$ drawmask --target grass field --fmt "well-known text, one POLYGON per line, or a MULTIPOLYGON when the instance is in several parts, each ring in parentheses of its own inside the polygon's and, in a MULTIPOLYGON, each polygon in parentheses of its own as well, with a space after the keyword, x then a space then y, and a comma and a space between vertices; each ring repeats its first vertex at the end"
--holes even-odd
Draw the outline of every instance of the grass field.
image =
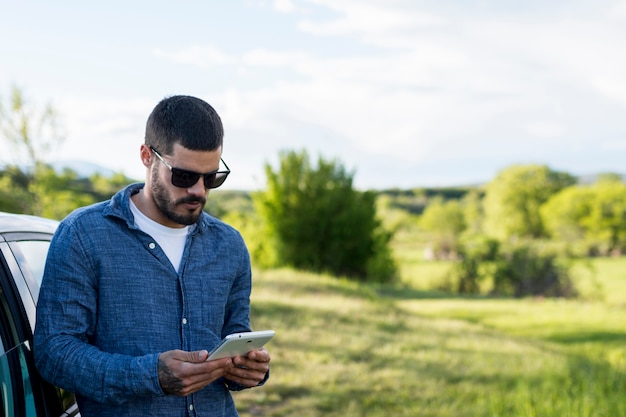
POLYGON ((273 270, 255 273, 252 319, 254 329, 274 328, 278 333, 268 346, 273 358, 271 379, 265 387, 234 393, 241 416, 456 416, 586 416, 626 417, 626 258, 593 260, 591 269, 581 264, 575 269, 575 280, 582 293, 579 300, 466 298, 449 296, 431 289, 447 265, 416 262, 410 265, 410 279, 405 276, 402 286, 384 288, 361 285, 333 278, 288 270, 273 270))

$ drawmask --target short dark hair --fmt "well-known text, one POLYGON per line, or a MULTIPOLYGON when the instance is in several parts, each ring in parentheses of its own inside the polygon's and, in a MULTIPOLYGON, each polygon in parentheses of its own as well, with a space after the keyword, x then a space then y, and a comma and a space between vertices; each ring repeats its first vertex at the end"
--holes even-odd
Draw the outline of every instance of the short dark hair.
POLYGON ((152 147, 165 154, 171 154, 174 144, 178 143, 184 147, 191 150, 214 151, 221 147, 223 143, 223 126, 219 116, 213 107, 206 102, 196 97, 181 95, 177 95, 165 98, 157 104, 147 120, 145 138, 145 144, 152 147))

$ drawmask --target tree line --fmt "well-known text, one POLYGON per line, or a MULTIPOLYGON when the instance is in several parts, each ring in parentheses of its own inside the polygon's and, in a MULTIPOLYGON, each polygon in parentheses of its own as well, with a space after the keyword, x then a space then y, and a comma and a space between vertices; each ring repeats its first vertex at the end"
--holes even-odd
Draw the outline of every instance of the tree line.
MULTIPOLYGON (((279 167, 265 166, 266 188, 259 192, 239 193, 220 190, 207 206, 207 211, 236 226, 246 238, 253 261, 259 267, 288 266, 366 281, 392 283, 397 277, 397 268, 390 245, 395 233, 402 228, 412 228, 428 236, 429 255, 434 259, 448 259, 457 265, 455 278, 449 289, 466 293, 479 293, 482 281, 492 280, 492 293, 520 296, 531 294, 567 296, 576 294, 562 261, 577 256, 621 254, 626 250, 626 185, 618 174, 603 174, 594 184, 580 184, 572 174, 553 170, 544 165, 516 165, 506 168, 484 186, 434 189, 363 191, 353 188, 354 172, 348 171, 338 159, 311 159, 306 151, 285 150, 279 156, 279 167)), ((7 164, 0 172, 0 210, 31 214, 60 219, 76 208, 107 199, 132 180, 120 173, 107 177, 97 174, 85 179, 69 168, 57 173, 45 160, 48 150, 63 141, 52 106, 37 109, 25 98, 21 90, 15 87, 7 100, 0 100, 0 139, 23 158, 21 164, 7 164)))
POLYGON ((451 259, 457 261, 453 289, 463 293, 477 293, 481 291, 481 283, 491 281, 491 294, 522 296, 530 295, 575 296, 576 290, 572 282, 569 265, 572 259, 590 256, 620 256, 626 251, 626 186, 621 175, 614 173, 601 174, 593 184, 582 184, 571 174, 553 170, 545 165, 512 165, 503 170, 491 181, 483 187, 470 191, 460 199, 436 198, 429 203, 416 221, 418 227, 430 235, 429 255, 435 259, 451 259))
MULTIPOLYGON (((278 171, 266 165, 267 191, 253 194, 254 212, 230 212, 222 213, 247 233, 253 261, 260 266, 287 266, 366 280, 389 281, 395 276, 395 268, 388 245, 391 235, 385 232, 376 216, 375 195, 369 192, 359 192, 352 187, 353 173, 347 172, 339 161, 319 159, 316 167, 311 163, 305 151, 283 153, 278 171)), ((76 208, 109 198, 117 190, 130 182, 122 173, 109 178, 97 174, 87 178, 79 178, 74 171, 67 169, 59 174, 45 160, 48 151, 64 141, 56 113, 51 104, 39 109, 26 99, 21 89, 13 87, 7 99, 0 100, 0 130, 2 142, 13 149, 14 155, 22 158, 22 164, 8 164, 0 173, 0 210, 33 214, 56 219, 60 219, 76 208)))
POLYGON ((419 218, 419 226, 432 234, 432 240, 434 256, 446 257, 453 256, 459 245, 472 236, 481 235, 503 242, 526 240, 549 241, 554 245, 567 243, 567 248, 579 256, 610 255, 620 255, 626 251, 626 184, 618 173, 606 173, 598 175, 595 182, 583 185, 571 174, 552 170, 547 165, 525 165, 513 165, 503 170, 491 181, 483 187, 469 190, 462 198, 452 199, 435 198, 430 201, 419 218))

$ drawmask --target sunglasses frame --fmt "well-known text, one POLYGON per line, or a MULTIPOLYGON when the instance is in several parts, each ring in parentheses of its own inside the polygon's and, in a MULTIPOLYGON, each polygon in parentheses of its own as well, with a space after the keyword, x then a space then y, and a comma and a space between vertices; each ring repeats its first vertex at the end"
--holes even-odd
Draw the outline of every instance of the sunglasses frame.
POLYGON ((189 188, 195 185, 202 176, 203 180, 203 184, 206 189, 214 189, 220 187, 225 181, 231 171, 225 162, 221 157, 220 160, 224 165, 226 169, 225 171, 216 170, 206 173, 200 173, 193 171, 174 167, 167 162, 152 146, 149 146, 150 149, 157 157, 171 172, 171 184, 179 188, 189 188), (180 174, 181 175, 191 178, 188 181, 195 177, 195 181, 186 186, 187 180, 179 178, 180 174), (207 181, 212 176, 211 185, 207 187, 207 181))

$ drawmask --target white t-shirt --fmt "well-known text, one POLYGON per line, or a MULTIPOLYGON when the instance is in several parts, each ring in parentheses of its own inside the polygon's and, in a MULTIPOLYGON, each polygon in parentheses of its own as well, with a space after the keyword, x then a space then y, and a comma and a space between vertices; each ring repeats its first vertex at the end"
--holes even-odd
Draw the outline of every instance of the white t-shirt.
POLYGON ((139 229, 146 233, 156 240, 165 253, 176 270, 178 271, 181 261, 189 228, 189 225, 182 228, 171 228, 160 224, 154 221, 142 213, 136 206, 132 199, 130 199, 130 209, 134 216, 135 223, 139 229))

